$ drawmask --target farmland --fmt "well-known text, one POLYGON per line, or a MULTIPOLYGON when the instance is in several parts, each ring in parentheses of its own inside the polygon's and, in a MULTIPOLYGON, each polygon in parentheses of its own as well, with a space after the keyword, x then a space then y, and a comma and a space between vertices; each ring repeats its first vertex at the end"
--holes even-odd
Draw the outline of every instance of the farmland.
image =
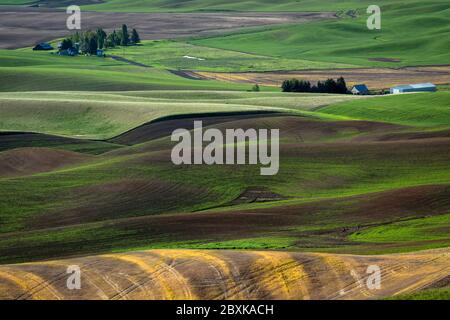
POLYGON ((321 62, 317 62, 309 60, 293 59, 286 59, 264 55, 252 54, 228 50, 218 49, 195 45, 183 41, 163 40, 157 41, 143 41, 142 46, 138 46, 131 48, 110 50, 111 54, 123 56, 133 61, 163 69, 182 70, 221 71, 225 72, 236 71, 249 71, 256 70, 260 71, 273 70, 273 68, 277 68, 281 70, 290 70, 316 68, 324 69, 349 67, 350 65, 321 62))
MULTIPOLYGON (((267 86, 280 87, 284 80, 292 78, 303 79, 315 83, 324 79, 332 78, 334 79, 341 76, 345 78, 349 86, 364 83, 373 90, 386 89, 395 86, 404 84, 406 82, 421 83, 432 82, 436 84, 443 84, 442 89, 450 82, 450 67, 446 66, 432 67, 428 66, 416 67, 392 68, 352 68, 330 69, 322 69, 291 71, 282 71, 282 65, 281 63, 278 71, 244 72, 234 72, 202 71, 203 67, 194 68, 201 71, 192 71, 188 73, 195 77, 206 79, 218 80, 227 82, 247 84, 257 83, 267 86)), ((321 68, 325 65, 319 64, 321 68)), ((296 67, 300 67, 297 63, 296 67)))
MULTIPOLYGON (((125 23, 133 23, 134 27, 139 29, 144 39, 171 39, 198 36, 216 35, 228 31, 261 26, 295 23, 336 18, 333 13, 247 13, 179 13, 175 14, 159 13, 138 13, 102 12, 83 11, 83 30, 94 29, 101 26, 109 32, 125 23)), ((66 23, 67 15, 58 9, 46 9, 30 7, 8 7, 0 12, 0 48, 14 49, 32 45, 36 42, 46 40, 48 41, 68 35, 72 32, 66 29, 66 23)))
POLYGON ((235 300, 274 299, 352 299, 377 298, 419 288, 427 288, 446 273, 440 269, 447 266, 448 250, 425 252, 418 254, 377 257, 347 256, 339 256, 326 254, 308 254, 273 252, 246 252, 183 250, 155 250, 142 252, 114 254, 65 260, 51 261, 35 264, 0 266, 0 299, 48 299, 52 300, 69 299, 158 299, 162 300, 223 299, 235 300), (365 268, 366 264, 377 264, 388 270, 385 275, 390 280, 381 291, 360 290, 360 283, 366 280, 365 268), (84 290, 67 290, 63 276, 67 265, 79 265, 88 281, 84 290), (432 265, 428 264, 431 259, 436 262, 432 265), (44 282, 50 285, 35 285, 44 282), (204 276, 198 278, 198 272, 204 276), (109 273, 110 277, 102 276, 109 273))
POLYGON ((268 56, 350 64, 362 67, 396 67, 418 65, 443 64, 449 61, 448 54, 449 50, 448 43, 440 41, 447 33, 449 4, 440 1, 418 2, 411 1, 406 4, 391 4, 384 10, 382 30, 367 31, 366 22, 367 16, 362 13, 356 18, 346 18, 335 20, 315 22, 291 26, 275 26, 270 28, 252 32, 245 32, 200 39, 192 41, 193 44, 268 56), (418 10, 425 13, 421 16, 420 28, 415 28, 416 21, 415 14, 418 10), (409 32, 413 27, 415 31, 414 37, 410 37, 409 32))
MULTIPOLYGON (((63 255, 67 252, 93 253, 126 248, 251 248, 259 243, 268 248, 348 252, 387 252, 447 246, 449 238, 438 236, 419 241, 399 242, 393 248, 390 244, 350 241, 346 237, 361 229, 431 214, 442 215, 450 210, 446 198, 448 178, 447 130, 441 126, 447 113, 445 93, 438 94, 433 104, 436 115, 420 125, 420 113, 404 116, 403 112, 429 99, 423 94, 409 95, 410 102, 398 109, 392 108, 389 120, 394 123, 373 122, 364 119, 352 120, 351 114, 333 114, 337 104, 350 105, 337 109, 344 111, 355 102, 362 113, 365 104, 371 111, 374 103, 383 106, 395 105, 396 97, 369 98, 334 104, 333 96, 305 96, 303 106, 319 98, 319 106, 307 108, 291 102, 292 108, 278 108, 274 102, 271 108, 258 105, 257 93, 209 92, 171 93, 153 92, 114 93, 115 99, 137 100, 122 104, 136 120, 111 107, 111 93, 80 93, 66 116, 51 103, 60 100, 68 93, 31 93, 13 108, 27 126, 20 130, 62 135, 79 140, 81 131, 114 147, 112 151, 76 161, 58 170, 39 170, 37 175, 6 176, 0 182, 0 188, 8 201, 2 203, 2 229, 5 233, 24 231, 19 243, 9 236, 0 241, 4 261, 22 261, 21 247, 32 242, 38 251, 32 256, 50 258, 63 255), (275 178, 258 176, 254 165, 236 168, 200 166, 178 168, 170 163, 170 127, 190 126, 196 117, 217 128, 282 127, 281 170, 275 178), (280 199, 273 202, 233 202, 247 191, 267 189, 280 199), (182 111, 177 101, 181 96, 199 106, 208 104, 210 115, 200 118, 185 103, 182 111), (33 119, 25 120, 28 108, 43 108, 39 124, 46 123, 46 132, 35 126, 33 119), (385 208, 382 215, 359 215, 360 206, 377 213, 379 204, 397 202, 397 207, 385 208), (169 118, 151 123, 161 108, 165 111, 161 116, 183 111, 188 114, 183 118, 169 118), (105 110, 101 103, 109 103, 107 119, 118 121, 111 131, 101 125, 105 110), (79 123, 85 123, 87 127, 76 127, 70 122, 60 121, 66 118, 79 123), (406 191, 417 198, 402 200, 401 193, 406 191), (79 238, 90 245, 80 247, 75 240, 79 238), (83 101, 81 110, 76 107, 83 99, 91 101, 90 107, 83 101), (254 220, 255 210, 267 218, 254 220), (321 219, 309 218, 307 213, 312 211, 321 219), (217 221, 209 233, 210 219, 217 221), (430 200, 437 206, 432 209, 426 205, 430 200), (202 230, 202 236, 194 229, 195 224, 202 230), (232 218, 238 211, 240 218, 237 222, 232 218), (181 226, 187 223, 192 226, 188 231, 181 226), (82 121, 76 118, 75 114, 85 115, 82 121), (142 127, 138 121, 151 121, 142 127), (86 117, 86 106, 92 116, 86 117), (325 107, 327 98, 332 105, 325 107), (217 106, 212 101, 222 100, 217 106), (115 221, 109 221, 112 213, 115 221), (317 231, 323 236, 316 238, 317 231)), ((7 158, 17 157, 16 163, 21 163, 19 149, 3 152, 7 158)), ((40 148, 29 151, 36 157, 49 151, 40 148)), ((2 118, 9 118, 15 123, 7 108, 2 118)), ((276 99, 279 93, 260 93, 276 99)), ((286 99, 277 102, 285 106, 290 104, 286 99)), ((33 249, 27 246, 28 255, 33 249)))
MULTIPOLYGON (((109 48, 102 54, 57 55, 57 50, 46 52, 30 50, 36 41, 48 41, 54 48, 69 31, 59 27, 67 17, 61 9, 68 1, 37 1, 42 7, 29 7, 30 1, 0 0, 0 51, 0 299, 448 299, 450 228, 450 84, 448 30, 449 1, 382 1, 382 30, 368 31, 366 25, 368 1, 235 1, 111 0, 78 2, 86 12, 84 29, 102 27, 109 33, 123 23, 139 30, 143 42, 109 48), (194 134, 194 121, 202 121, 203 127, 224 134, 231 129, 279 129, 279 173, 273 176, 260 176, 260 165, 174 165, 172 131, 183 128, 194 134), (365 82, 373 92, 400 84, 430 81, 438 85, 438 92, 367 96, 343 94, 281 92, 280 83, 287 79, 296 78, 313 82, 344 76, 348 86, 365 82), (66 266, 79 264, 83 273, 83 290, 66 290, 66 266), (374 291, 360 285, 367 280, 367 266, 376 264, 382 271, 382 288, 374 291)), ((246 140, 239 146, 253 146, 246 140)))
POLYGON ((408 96, 390 96, 379 100, 375 99, 364 101, 364 105, 352 102, 346 102, 332 106, 319 109, 320 112, 344 116, 348 116, 352 118, 368 120, 394 123, 412 126, 431 127, 448 127, 450 119, 449 105, 450 97, 449 92, 441 92, 443 93, 419 95, 419 94, 408 96), (424 110, 425 105, 430 106, 424 110))
POLYGON ((105 60, 91 57, 77 57, 69 60, 65 57, 53 56, 46 52, 34 54, 28 51, 20 50, 16 51, 0 50, 0 70, 3 80, 0 91, 75 91, 136 90, 161 90, 172 88, 180 90, 184 89, 241 90, 250 86, 227 84, 215 81, 190 81, 176 76, 164 70, 153 69, 149 70, 109 59, 105 60))

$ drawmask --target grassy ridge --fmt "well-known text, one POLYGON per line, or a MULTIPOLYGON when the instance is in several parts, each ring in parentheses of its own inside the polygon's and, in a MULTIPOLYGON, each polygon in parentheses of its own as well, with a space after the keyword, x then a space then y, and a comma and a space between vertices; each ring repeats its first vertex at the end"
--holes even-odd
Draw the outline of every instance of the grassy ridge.
POLYGON ((291 59, 300 59, 329 62, 336 62, 364 66, 402 66, 411 65, 442 64, 450 61, 450 50, 449 43, 441 40, 448 37, 449 31, 450 19, 448 15, 450 8, 449 2, 435 1, 420 2, 414 1, 399 3, 382 3, 382 30, 369 31, 366 26, 367 15, 362 9, 358 18, 346 18, 338 20, 309 23, 295 26, 274 27, 260 31, 220 36, 192 41, 193 44, 217 48, 291 59), (384 61, 378 61, 381 59, 393 59, 394 62, 384 61), (414 36, 410 36, 413 29, 414 36))
MULTIPOLYGON (((90 10, 109 11, 138 12, 165 12, 208 11, 335 11, 362 8, 364 8, 373 3, 367 0, 360 1, 352 0, 341 1, 335 0, 326 0, 318 2, 314 0, 306 0, 301 2, 289 0, 274 1, 264 0, 243 0, 245 1, 233 0, 229 1, 225 0, 220 0, 212 2, 207 0, 197 0, 184 2, 180 2, 175 0, 129 0, 125 1, 119 0, 106 0, 104 3, 85 6, 85 8, 90 10)), ((403 3, 406 1, 392 1, 382 0, 377 3, 383 4, 398 3, 403 3)), ((407 1, 413 3, 417 3, 417 0, 407 1)))
POLYGON ((0 5, 23 5, 31 3, 33 1, 27 0, 0 0, 0 5))
POLYGON ((450 243, 450 237, 448 231, 450 228, 450 214, 440 216, 423 218, 401 222, 370 228, 354 234, 349 237, 352 241, 377 243, 384 242, 414 242, 424 240, 446 240, 450 243))
POLYGON ((318 112, 348 117, 356 119, 394 123, 405 125, 423 127, 447 127, 450 123, 450 92, 438 92, 436 93, 420 93, 404 95, 396 95, 358 101, 340 103, 335 105, 318 108, 318 112))
POLYGON ((90 154, 99 154, 122 147, 121 145, 102 141, 96 141, 81 139, 77 139, 34 133, 10 132, 0 132, 0 152, 2 151, 20 148, 46 148, 59 149, 90 154))
POLYGON ((32 52, 27 50, 0 50, 0 70, 1 84, 0 91, 20 91, 67 90, 72 91, 83 90, 87 91, 116 90, 162 90, 166 89, 177 90, 183 89, 188 90, 248 90, 249 86, 239 85, 214 81, 198 81, 186 79, 174 75, 164 70, 138 67, 108 59, 92 57, 62 57, 45 53, 32 52))
POLYGON ((136 46, 132 47, 108 50, 108 54, 114 54, 143 64, 165 69, 182 70, 217 71, 226 72, 232 71, 236 72, 255 71, 286 70, 315 69, 337 68, 352 67, 352 65, 329 62, 320 62, 295 58, 288 59, 281 57, 273 57, 262 54, 252 54, 195 45, 180 41, 160 40, 158 41, 143 41, 141 46, 136 46), (186 58, 187 55, 192 58, 186 58))
POLYGON ((450 287, 446 287, 444 288, 434 289, 430 289, 419 292, 408 294, 399 295, 392 297, 386 299, 388 300, 446 300, 450 300, 450 287))
POLYGON ((299 112, 305 115, 326 119, 347 120, 353 119, 385 122, 418 127, 446 127, 450 122, 450 115, 448 110, 449 92, 411 94, 398 96, 389 96, 366 99, 351 96, 268 93, 200 91, 193 92, 181 91, 170 92, 164 91, 142 92, 61 92, 26 92, 19 95, 15 93, 0 93, 0 131, 25 131, 70 136, 77 138, 109 138, 147 122, 163 116, 204 112, 217 112, 263 110, 281 110, 287 112, 299 112))
MULTIPOLYGON (((123 12, 179 12, 202 11, 292 11, 335 11, 365 8, 374 3, 369 0, 347 0, 343 1, 337 0, 324 0, 319 2, 315 0, 304 0, 300 1, 286 0, 273 1, 265 0, 215 0, 217 1, 203 0, 181 1, 175 0, 104 0, 100 3, 83 5, 83 8, 87 10, 123 12)), ((28 4, 36 1, 28 0, 0 0, 0 5, 15 5, 28 4)), ((407 2, 413 4, 420 2, 416 0, 403 1, 395 0, 391 1, 387 0, 381 0, 377 3, 382 5, 403 3, 407 2)), ((63 6, 67 4, 77 4, 77 1, 65 1, 53 1, 52 5, 58 5, 63 6)), ((442 0, 438 2, 444 3, 446 1, 442 0)))
MULTIPOLYGON (((1 99, 1 110, 2 118, 0 122, 2 130, 7 131, 19 130, 87 138, 109 138, 159 117, 168 115, 199 112, 201 110, 205 112, 236 110, 242 111, 247 108, 230 105, 199 105, 195 104, 187 105, 179 103, 165 103, 119 102, 111 100, 106 100, 98 102, 81 100, 59 99, 39 101, 40 100, 10 99, 1 99)), ((250 107, 246 109, 257 109, 250 107)))
POLYGON ((254 93, 249 92, 185 91, 117 92, 85 92, 54 91, 50 92, 23 92, 19 96, 15 93, 0 93, 0 131, 16 131, 35 132, 68 136, 77 138, 102 139, 110 138, 147 122, 166 116, 181 114, 220 112, 270 110, 281 110, 295 112, 314 106, 318 106, 340 101, 353 100, 353 96, 325 95, 300 95, 264 92, 254 93))
POLYGON ((291 112, 313 117, 332 120, 367 120, 422 127, 446 127, 450 120, 448 109, 449 93, 445 92, 378 97, 366 99, 349 95, 305 94, 289 94, 265 92, 255 93, 248 92, 192 91, 92 92, 51 91, 53 92, 24 92, 18 97, 16 93, 0 93, 0 131, 27 131, 84 138, 99 139, 109 138, 147 122, 164 116, 205 112, 219 112, 269 110, 291 112))
POLYGON ((80 97, 62 97, 55 92, 54 98, 48 99, 39 98, 39 94, 28 93, 16 99, 15 94, 0 94, 0 128, 4 131, 26 131, 93 139, 104 139, 113 137, 133 128, 157 118, 170 115, 209 112, 243 111, 263 109, 262 107, 226 104, 198 103, 175 103, 159 101, 145 102, 116 101, 114 95, 101 101, 97 101, 80 97))

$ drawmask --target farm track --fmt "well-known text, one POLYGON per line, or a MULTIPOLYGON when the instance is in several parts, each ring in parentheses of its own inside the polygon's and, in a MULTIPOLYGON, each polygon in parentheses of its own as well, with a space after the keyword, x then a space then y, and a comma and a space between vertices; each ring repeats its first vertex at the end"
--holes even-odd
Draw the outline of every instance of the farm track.
POLYGON ((152 67, 141 63, 130 60, 120 56, 114 55, 109 55, 108 57, 112 58, 114 60, 121 62, 127 63, 131 65, 145 68, 149 68, 152 67))
POLYGON ((432 285, 450 274, 450 249, 442 249, 406 254, 371 256, 258 251, 157 250, 103 255, 44 262, 0 266, 0 299, 217 299, 221 300, 248 299, 289 299, 293 300, 312 299, 374 299, 417 291, 432 285), (66 286, 67 277, 66 268, 70 265, 78 265, 81 269, 82 288, 78 290, 68 290, 66 286), (371 290, 366 285, 369 275, 366 271, 369 265, 378 265, 381 271, 381 290, 371 290))

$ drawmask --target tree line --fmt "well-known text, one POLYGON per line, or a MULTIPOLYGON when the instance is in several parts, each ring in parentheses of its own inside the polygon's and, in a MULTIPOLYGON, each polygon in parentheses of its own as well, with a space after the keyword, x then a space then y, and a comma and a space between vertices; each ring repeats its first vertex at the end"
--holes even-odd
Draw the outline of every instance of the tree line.
POLYGON ((79 51, 84 54, 96 54, 98 49, 103 50, 101 49, 113 48, 117 46, 125 46, 137 44, 141 42, 140 37, 136 29, 133 28, 131 34, 129 33, 127 25, 125 23, 119 31, 114 30, 112 33, 108 34, 101 28, 99 28, 95 31, 90 30, 83 32, 77 32, 71 36, 62 40, 60 50, 66 50, 75 48, 76 45, 79 51))
POLYGON ((346 94, 349 92, 344 78, 341 77, 336 80, 332 79, 328 79, 324 81, 318 81, 316 85, 312 85, 309 81, 295 79, 287 80, 283 82, 281 87, 283 92, 302 92, 321 93, 325 93, 346 94))

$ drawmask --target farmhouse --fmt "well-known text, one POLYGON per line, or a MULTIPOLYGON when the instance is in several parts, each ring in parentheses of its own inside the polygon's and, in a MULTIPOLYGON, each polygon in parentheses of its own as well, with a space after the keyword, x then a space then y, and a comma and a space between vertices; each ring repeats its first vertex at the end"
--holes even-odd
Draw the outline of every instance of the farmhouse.
POLYGON ((395 94, 411 92, 435 92, 437 89, 435 85, 431 83, 423 83, 419 84, 415 84, 398 86, 391 88, 390 91, 391 94, 395 94))
POLYGON ((351 90, 352 94, 357 95, 365 95, 369 94, 369 90, 367 86, 364 84, 360 84, 353 86, 353 88, 351 90))
POLYGON ((32 49, 35 51, 47 51, 55 49, 48 43, 41 43, 37 45, 32 49))

